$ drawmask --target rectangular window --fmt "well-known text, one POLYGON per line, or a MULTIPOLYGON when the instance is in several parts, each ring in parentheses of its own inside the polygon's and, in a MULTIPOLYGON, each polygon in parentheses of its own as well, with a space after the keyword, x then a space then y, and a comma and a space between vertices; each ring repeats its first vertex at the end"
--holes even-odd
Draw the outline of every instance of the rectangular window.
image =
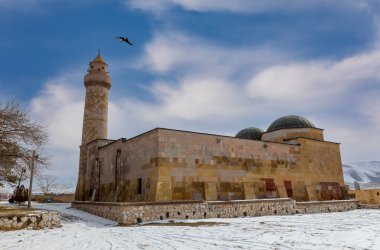
POLYGON ((263 178, 264 181, 265 179, 266 185, 266 191, 268 192, 272 192, 277 191, 276 186, 274 180, 275 179, 269 178, 263 178))
POLYGON ((138 181, 138 187, 137 192, 138 194, 142 194, 142 178, 139 178, 138 181))
POLYGON ((289 181, 285 180, 284 183, 285 189, 286 187, 287 196, 289 197, 293 197, 293 194, 291 181, 289 181))

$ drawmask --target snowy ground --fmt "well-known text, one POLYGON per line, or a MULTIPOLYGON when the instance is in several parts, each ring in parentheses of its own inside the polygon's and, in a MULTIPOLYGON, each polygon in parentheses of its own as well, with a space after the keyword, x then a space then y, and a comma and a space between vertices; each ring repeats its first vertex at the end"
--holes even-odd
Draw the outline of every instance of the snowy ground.
POLYGON ((62 228, 46 230, 24 230, 8 232, 0 232, 0 249, 135 249, 229 249, 233 248, 254 249, 380 249, 380 210, 357 210, 339 213, 285 216, 272 216, 248 218, 189 220, 185 222, 218 222, 222 224, 196 226, 174 226, 170 224, 166 226, 149 225, 125 227, 117 226, 116 223, 75 209, 69 208, 69 204, 37 204, 33 207, 56 210, 61 212, 62 228))

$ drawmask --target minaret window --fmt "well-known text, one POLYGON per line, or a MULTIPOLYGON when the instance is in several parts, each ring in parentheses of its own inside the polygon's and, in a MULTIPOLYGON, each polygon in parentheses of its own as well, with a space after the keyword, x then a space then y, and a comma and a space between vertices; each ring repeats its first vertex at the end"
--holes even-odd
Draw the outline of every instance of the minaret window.
POLYGON ((142 178, 139 178, 138 181, 138 185, 137 194, 142 194, 142 178))

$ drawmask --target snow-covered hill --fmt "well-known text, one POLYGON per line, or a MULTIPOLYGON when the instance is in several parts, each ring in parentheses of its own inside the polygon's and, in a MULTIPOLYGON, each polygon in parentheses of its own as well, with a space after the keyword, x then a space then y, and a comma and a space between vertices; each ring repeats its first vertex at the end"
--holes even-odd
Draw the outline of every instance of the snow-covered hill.
POLYGON ((370 188, 380 188, 380 161, 373 161, 369 162, 358 162, 343 164, 343 168, 345 183, 353 187, 354 180, 358 182, 363 186, 370 188))

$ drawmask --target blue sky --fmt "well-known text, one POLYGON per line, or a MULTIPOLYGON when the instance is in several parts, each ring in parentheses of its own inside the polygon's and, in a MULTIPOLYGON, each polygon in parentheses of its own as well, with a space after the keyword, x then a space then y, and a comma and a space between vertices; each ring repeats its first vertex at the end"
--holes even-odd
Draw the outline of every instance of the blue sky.
POLYGON ((231 1, 225 0, 158 0, 104 1, 0 0, 0 72, 1 102, 16 99, 29 109, 35 118, 46 122, 51 135, 47 149, 53 156, 51 172, 67 182, 75 183, 77 173, 82 121, 84 92, 83 79, 89 61, 96 56, 99 47, 103 57, 108 63, 113 85, 110 91, 109 132, 110 138, 130 137, 156 127, 165 127, 229 135, 233 135, 245 127, 256 126, 265 130, 277 117, 289 114, 297 114, 307 117, 318 127, 325 128, 325 140, 341 142, 342 162, 379 160, 380 138, 380 47, 379 24, 380 2, 367 0, 329 0, 314 1, 294 0, 258 1, 242 0, 231 1), (129 36, 135 46, 131 47, 119 42, 115 36, 129 36))

